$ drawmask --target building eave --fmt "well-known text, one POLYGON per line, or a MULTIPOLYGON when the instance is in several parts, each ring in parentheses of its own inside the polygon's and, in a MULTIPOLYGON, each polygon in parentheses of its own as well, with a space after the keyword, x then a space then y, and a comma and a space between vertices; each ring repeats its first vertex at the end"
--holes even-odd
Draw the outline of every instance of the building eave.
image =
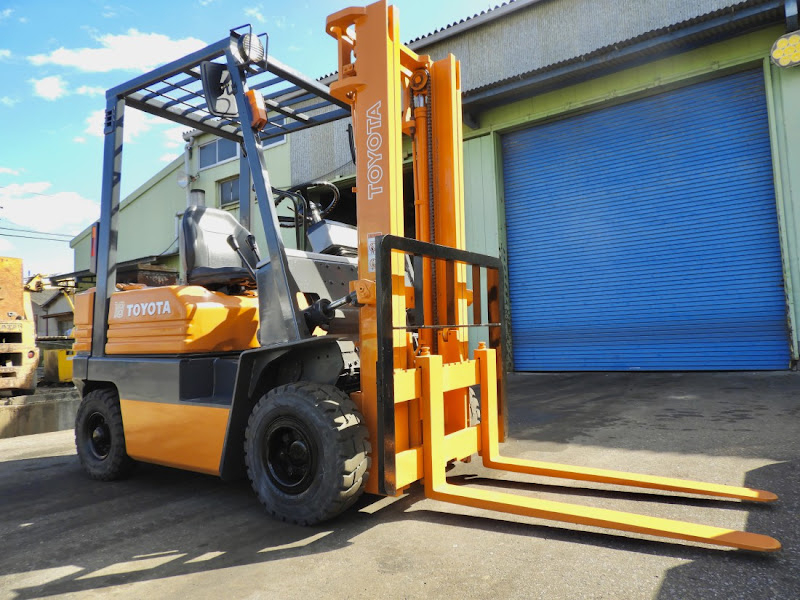
POLYGON ((489 106, 496 106, 509 103, 547 91, 551 91, 642 64, 660 58, 690 50, 784 22, 784 0, 770 0, 762 3, 746 2, 681 23, 677 23, 597 50, 593 52, 464 92, 462 102, 465 115, 470 116, 489 106))

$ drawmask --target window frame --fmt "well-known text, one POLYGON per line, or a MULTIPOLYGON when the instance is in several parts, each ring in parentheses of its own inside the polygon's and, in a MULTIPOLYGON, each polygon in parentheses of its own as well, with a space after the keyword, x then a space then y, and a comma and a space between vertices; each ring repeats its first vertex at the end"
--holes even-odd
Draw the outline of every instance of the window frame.
POLYGON ((217 195, 219 202, 219 209, 228 209, 232 207, 240 205, 240 198, 238 197, 239 181, 239 174, 216 181, 217 189, 217 195), (222 186, 228 183, 232 183, 235 182, 233 187, 236 191, 237 199, 227 203, 223 203, 223 199, 222 186))
MULTIPOLYGON (((240 147, 238 143, 230 141, 236 146, 234 156, 221 160, 218 159, 219 155, 218 144, 224 138, 217 138, 213 140, 198 146, 198 172, 213 168, 219 165, 228 163, 235 160, 238 160, 240 156, 240 147), (215 145, 215 156, 216 162, 205 166, 200 166, 200 150, 213 144, 215 145)), ((224 140, 229 141, 231 140, 224 140)))
MULTIPOLYGON (((217 144, 224 139, 218 137, 210 141, 199 145, 197 147, 198 172, 204 171, 232 161, 237 160, 241 157, 241 149, 239 144, 234 142, 236 150, 234 156, 222 160, 218 160, 219 153, 217 144), (200 150, 213 144, 215 145, 215 154, 216 162, 205 166, 200 166, 200 150)), ((268 143, 261 146, 263 150, 278 146, 287 142, 288 133, 284 133, 281 138, 275 138, 268 143)), ((286 121, 285 117, 280 120, 286 121)))

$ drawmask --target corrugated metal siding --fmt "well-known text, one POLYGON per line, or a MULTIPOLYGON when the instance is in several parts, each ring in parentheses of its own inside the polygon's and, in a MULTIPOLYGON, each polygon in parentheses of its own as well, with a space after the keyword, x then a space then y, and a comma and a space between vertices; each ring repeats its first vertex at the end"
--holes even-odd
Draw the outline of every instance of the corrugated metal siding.
MULTIPOLYGON (((323 179, 332 180, 340 176, 354 174, 355 168, 350 151, 349 140, 347 129, 352 120, 348 118, 296 132, 291 134, 290 138, 291 168, 291 179, 292 185, 299 185, 317 179, 323 179)), ((309 111, 310 116, 320 114, 328 110, 309 111)))
MULTIPOLYGON (((467 94, 471 90, 581 56, 612 44, 723 9, 744 4, 736 0, 628 0, 622 3, 618 0, 556 0, 539 2, 514 11, 503 17, 480 25, 437 42, 435 38, 417 40, 414 45, 415 51, 440 59, 452 53, 460 60, 462 89, 467 94)), ((355 173, 353 165, 347 163, 350 157, 345 120, 291 134, 292 184, 299 184, 327 173, 329 178, 355 173)), ((454 8, 452 18, 463 16, 454 8)), ((763 4, 762 0, 751 0, 751 4, 763 4)))
MULTIPOLYGON (((599 48, 636 37, 649 32, 743 3, 735 0, 583 0, 558 0, 535 3, 512 13, 508 17, 499 19, 436 43, 423 43, 415 47, 415 51, 439 59, 452 52, 462 63, 462 85, 465 92, 518 74, 525 73, 590 53, 599 48)), ((763 4, 759 0, 755 0, 752 4, 763 4)))
POLYGON ((503 139, 504 173, 514 358, 516 370, 600 370, 787 369, 790 357, 763 77, 756 69, 506 135, 503 139))

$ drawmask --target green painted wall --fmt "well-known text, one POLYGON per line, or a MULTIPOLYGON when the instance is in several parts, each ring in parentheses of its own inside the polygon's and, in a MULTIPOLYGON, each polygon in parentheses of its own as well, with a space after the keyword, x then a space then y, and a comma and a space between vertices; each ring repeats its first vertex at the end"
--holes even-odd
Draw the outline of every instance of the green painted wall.
POLYGON ((765 70, 769 106, 776 194, 782 247, 785 287, 787 296, 788 322, 792 332, 793 358, 798 359, 798 344, 797 325, 800 321, 800 305, 797 301, 796 291, 800 285, 800 174, 796 166, 800 163, 800 113, 793 102, 800 97, 800 71, 793 69, 781 69, 773 66, 765 59, 765 70))
MULTIPOLYGON (((464 185, 466 246, 468 250, 493 256, 499 256, 499 235, 497 201, 497 171, 494 164, 496 156, 494 145, 494 136, 486 135, 465 141, 463 148, 464 158, 464 185)), ((469 346, 470 356, 480 341, 488 342, 488 328, 481 327, 469 329, 469 346)), ((488 321, 486 297, 484 293, 482 300, 484 322, 488 321)), ((472 288, 472 276, 471 269, 467 269, 468 287, 472 288)))
MULTIPOLYGON (((123 262, 146 256, 157 255, 174 249, 177 231, 175 214, 185 208, 185 193, 177 184, 177 172, 183 168, 183 158, 174 161, 141 186, 121 202, 119 222, 118 262, 123 262)), ((90 226, 72 241, 75 271, 89 268, 91 236, 90 226)))
MULTIPOLYGON (((177 251, 178 222, 179 216, 186 207, 186 190, 177 185, 177 174, 185 167, 182 155, 141 186, 121 202, 119 229, 118 262, 123 262, 147 256, 177 251)), ((200 189, 206 192, 205 200, 208 207, 219 207, 220 201, 217 182, 239 174, 239 161, 235 159, 197 172, 199 152, 195 149, 190 163, 190 171, 199 175, 191 185, 190 189, 200 189)), ((290 186, 289 158, 289 141, 275 145, 264 151, 273 187, 290 186)), ((89 268, 91 226, 73 239, 74 267, 76 271, 89 268)), ((266 247, 259 214, 253 198, 251 198, 252 228, 261 247, 266 247)), ((176 257, 165 257, 162 263, 178 269, 180 260, 176 257)), ((197 138, 197 146, 212 140, 213 136, 205 135, 197 138)), ((238 218, 238 205, 231 205, 230 209, 238 218)), ((287 235, 287 243, 293 244, 293 238, 287 235)))
POLYGON ((709 46, 513 103, 488 109, 478 116, 479 129, 465 131, 465 166, 468 249, 482 252, 496 243, 502 257, 505 246, 503 193, 502 186, 502 157, 497 139, 505 132, 642 96, 666 91, 672 88, 746 68, 764 66, 773 149, 776 196, 783 254, 788 313, 787 322, 792 332, 792 355, 798 359, 798 343, 795 323, 800 323, 800 308, 792 292, 800 286, 800 172, 790 166, 800 164, 800 112, 794 108, 793 100, 800 98, 800 70, 782 70, 769 65, 768 56, 772 44, 785 31, 780 27, 773 27, 709 46), (484 230, 495 225, 496 231, 483 240, 477 218, 485 219, 484 230), (493 221, 487 219, 487 204, 492 204, 500 218, 493 221), (470 214, 477 215, 470 226, 470 214))
POLYGON ((475 137, 496 131, 506 131, 517 126, 526 126, 533 122, 624 100, 634 95, 662 92, 672 86, 685 84, 696 78, 701 79, 723 74, 727 70, 740 68, 744 65, 757 65, 766 57, 772 44, 783 32, 783 28, 777 27, 759 31, 751 34, 653 62, 617 73, 546 93, 514 103, 487 110, 479 115, 480 129, 465 132, 465 138, 475 137))

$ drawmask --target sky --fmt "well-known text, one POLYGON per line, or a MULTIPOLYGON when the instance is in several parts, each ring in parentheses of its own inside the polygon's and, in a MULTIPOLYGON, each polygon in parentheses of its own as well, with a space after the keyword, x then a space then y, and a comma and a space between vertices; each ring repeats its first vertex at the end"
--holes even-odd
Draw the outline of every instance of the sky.
MULTIPOLYGON (((105 90, 227 36, 229 29, 250 22, 257 32, 268 32, 270 55, 310 76, 318 77, 336 70, 336 42, 323 31, 326 16, 348 6, 367 3, 344 0, 245 1, 217 0, 141 0, 118 3, 99 0, 0 0, 0 225, 0 256, 23 257, 25 274, 53 274, 73 271, 73 253, 68 241, 99 217, 103 140, 102 129, 105 90)), ((182 133, 186 128, 128 108, 126 112, 122 189, 123 198, 183 153, 182 133)), ((405 42, 495 5, 491 0, 394 0, 399 9, 401 37, 405 42)))

